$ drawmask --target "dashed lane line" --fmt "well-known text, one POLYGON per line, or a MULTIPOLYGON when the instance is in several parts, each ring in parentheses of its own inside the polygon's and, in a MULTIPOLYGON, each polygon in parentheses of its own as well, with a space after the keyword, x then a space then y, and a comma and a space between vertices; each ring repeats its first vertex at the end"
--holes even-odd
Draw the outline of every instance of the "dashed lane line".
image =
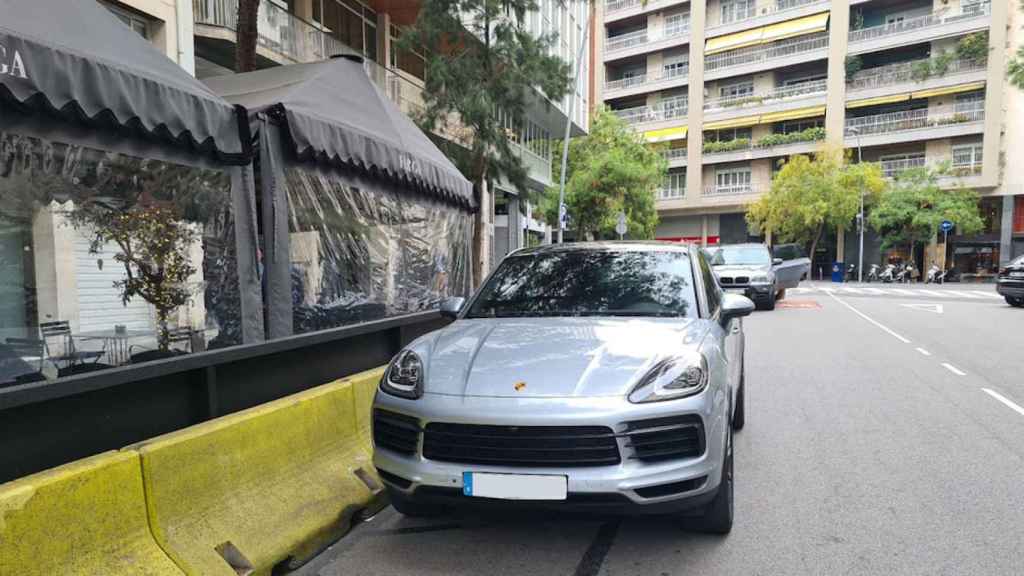
POLYGON ((1024 408, 1004 396, 993 390, 986 388, 982 388, 983 391, 1000 402, 1024 417, 1024 408))
POLYGON ((930 352, 923 348, 917 346, 916 350, 920 353, 925 356, 929 356, 933 355, 930 352))
POLYGON ((848 303, 832 293, 828 293, 832 298, 856 314, 904 343, 909 344, 912 342, 911 341, 875 320, 860 311, 848 303))
POLYGON ((948 370, 953 373, 959 376, 966 376, 966 373, 949 363, 944 363, 940 364, 948 370))

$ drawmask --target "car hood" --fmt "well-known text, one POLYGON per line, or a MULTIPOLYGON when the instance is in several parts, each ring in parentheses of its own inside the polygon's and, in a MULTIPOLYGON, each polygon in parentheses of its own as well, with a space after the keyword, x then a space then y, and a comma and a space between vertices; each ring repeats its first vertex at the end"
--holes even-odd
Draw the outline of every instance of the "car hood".
POLYGON ((719 275, 733 276, 738 275, 767 275, 770 271, 772 267, 765 265, 720 265, 713 267, 714 272, 719 275))
POLYGON ((412 348, 423 357, 425 365, 425 393, 464 396, 512 397, 519 398, 625 396, 658 359, 696 350, 707 329, 706 321, 678 318, 557 318, 480 319, 462 319, 418 341, 412 348))

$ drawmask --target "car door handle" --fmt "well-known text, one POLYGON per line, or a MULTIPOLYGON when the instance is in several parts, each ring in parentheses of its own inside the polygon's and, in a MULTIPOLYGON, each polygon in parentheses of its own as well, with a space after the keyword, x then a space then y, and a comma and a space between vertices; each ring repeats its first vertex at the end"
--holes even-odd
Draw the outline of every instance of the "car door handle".
POLYGON ((736 334, 740 333, 740 328, 739 324, 734 324, 731 330, 732 334, 736 334))

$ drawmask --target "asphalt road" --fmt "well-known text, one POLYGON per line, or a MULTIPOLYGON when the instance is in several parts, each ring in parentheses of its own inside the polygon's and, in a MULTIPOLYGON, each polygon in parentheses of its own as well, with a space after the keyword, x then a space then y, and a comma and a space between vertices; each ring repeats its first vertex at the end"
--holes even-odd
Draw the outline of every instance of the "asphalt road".
MULTIPOLYGON (((1024 575, 1024 309, 1014 309, 995 298, 958 298, 945 292, 936 297, 831 293, 819 289, 791 295, 776 312, 759 312, 747 320, 747 426, 736 437, 736 525, 727 538, 690 533, 663 519, 567 518, 554 515, 448 517, 426 521, 406 519, 389 508, 358 528, 299 572, 306 575, 475 575, 658 576, 692 574, 737 575, 1024 575)), ((951 285, 932 289, 954 291, 964 288, 951 285)))

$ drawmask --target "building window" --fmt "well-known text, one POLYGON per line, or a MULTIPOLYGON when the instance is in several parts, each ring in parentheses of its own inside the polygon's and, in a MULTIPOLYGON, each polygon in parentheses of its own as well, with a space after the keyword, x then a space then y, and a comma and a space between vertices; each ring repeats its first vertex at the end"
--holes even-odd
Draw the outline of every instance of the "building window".
POLYGON ((964 94, 957 94, 955 102, 955 113, 960 114, 971 114, 979 112, 984 109, 984 100, 985 96, 984 91, 977 91, 964 94))
POLYGON ((108 2, 99 2, 122 22, 131 29, 147 40, 151 39, 151 26, 152 20, 138 13, 108 2))
POLYGON ((665 36, 668 37, 682 34, 689 28, 690 14, 687 12, 672 15, 665 18, 665 36))
POLYGON ((392 48, 390 55, 390 64, 391 68, 404 71, 422 80, 425 80, 425 53, 420 49, 414 49, 411 51, 402 50, 397 47, 397 42, 401 34, 401 29, 394 25, 390 26, 390 40, 392 48))
POLYGON ((751 80, 747 80, 739 82, 724 85, 719 87, 719 96, 724 99, 740 98, 753 95, 754 90, 753 81, 751 80))
POLYGON ((824 127, 824 118, 817 118, 803 119, 787 121, 775 125, 773 129, 773 133, 787 134, 804 131, 811 128, 824 127))
POLYGON ((663 62, 663 74, 665 78, 670 78, 685 75, 688 71, 688 54, 681 54, 678 55, 666 57, 663 62))
POLYGON ((740 128, 732 128, 706 131, 704 135, 704 140, 710 142, 726 142, 738 139, 751 139, 753 130, 749 127, 742 127, 740 128))
POLYGON ((724 24, 732 22, 745 20, 754 17, 756 12, 755 0, 726 0, 721 5, 721 23, 724 24))
POLYGON ((952 167, 956 169, 980 167, 983 157, 983 147, 982 143, 971 143, 973 144, 957 145, 952 147, 952 167))
POLYGON ((907 169, 921 167, 925 166, 925 153, 919 153, 895 154, 881 156, 879 160, 884 178, 894 178, 907 169))
POLYGON ((314 22, 318 24, 323 31, 357 52, 371 59, 376 59, 377 53, 377 35, 376 24, 377 14, 371 9, 355 0, 313 0, 312 7, 312 14, 314 22))
POLYGON ((1014 206, 1013 233, 1016 234, 1024 234, 1024 195, 1020 196, 1017 196, 1014 201, 1014 206))
POLYGON ((751 186, 751 169, 748 167, 731 168, 721 169, 716 172, 716 189, 720 192, 728 191, 735 192, 749 190, 751 186))

